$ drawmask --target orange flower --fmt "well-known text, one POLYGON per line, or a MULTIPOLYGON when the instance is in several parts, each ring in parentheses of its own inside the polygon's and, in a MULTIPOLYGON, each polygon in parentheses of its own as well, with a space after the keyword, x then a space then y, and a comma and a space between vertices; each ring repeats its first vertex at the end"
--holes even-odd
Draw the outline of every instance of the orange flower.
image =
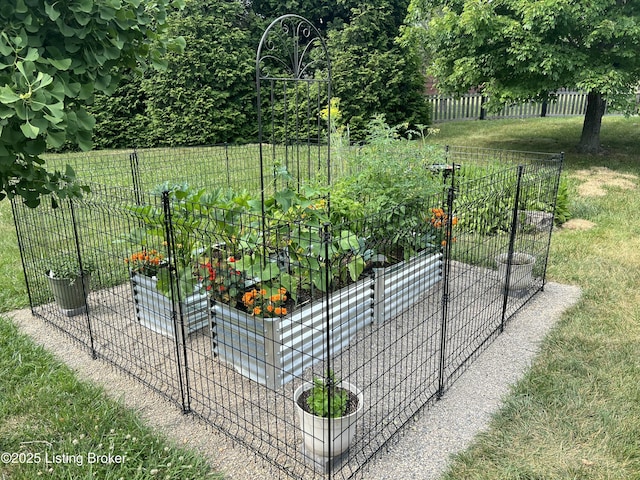
POLYGON ((282 295, 278 293, 279 294, 275 294, 270 297, 270 301, 275 302, 283 301, 282 300, 282 295))
POLYGON ((282 287, 280 287, 278 291, 281 295, 283 295, 287 292, 286 288, 282 287))
POLYGON ((259 293, 261 294, 259 295, 265 296, 267 294, 267 290, 265 289, 261 289, 259 293))
POLYGON ((266 308, 266 309, 269 313, 273 313, 274 311, 274 306, 271 304, 269 304, 266 308))
POLYGON ((283 316, 287 314, 287 309, 284 307, 277 307, 274 309, 274 313, 279 316, 283 316))
POLYGON ((247 306, 252 306, 255 302, 256 290, 254 290, 244 293, 244 294, 242 298, 242 302, 247 306))
POLYGON ((260 307, 255 307, 253 310, 253 314, 255 315, 259 315, 261 314, 261 310, 260 307))

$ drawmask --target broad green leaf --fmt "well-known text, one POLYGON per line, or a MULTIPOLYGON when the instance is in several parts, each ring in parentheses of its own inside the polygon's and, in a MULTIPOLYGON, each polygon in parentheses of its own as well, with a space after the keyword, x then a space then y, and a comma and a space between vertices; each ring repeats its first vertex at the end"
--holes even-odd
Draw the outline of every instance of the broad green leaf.
POLYGON ((25 61, 32 61, 30 62, 36 61, 39 57, 40 56, 38 50, 34 48, 29 48, 27 54, 23 59, 25 61))
POLYGON ((65 70, 69 69, 72 63, 72 61, 70 58, 66 58, 60 59, 49 58, 48 60, 51 65, 53 65, 56 69, 64 71, 65 70))
POLYGON ((54 148, 61 147, 64 143, 66 139, 66 132, 63 130, 54 130, 48 129, 47 132, 46 141, 48 145, 54 148))
POLYGON ((50 75, 46 73, 42 72, 38 72, 38 74, 36 80, 37 85, 34 85, 34 87, 39 89, 45 87, 49 85, 53 82, 53 77, 50 75))
POLYGON ((15 8, 15 12, 18 13, 23 14, 28 12, 28 9, 24 1, 25 0, 17 0, 15 8))
POLYGON ((280 270, 276 264, 271 262, 268 262, 260 269, 259 276, 262 281, 267 281, 271 280, 275 278, 280 274, 280 270))
POLYGON ((37 127, 28 122, 27 123, 21 124, 20 128, 23 134, 28 138, 33 139, 37 138, 38 135, 40 131, 37 127))
POLYGON ((359 247, 358 237, 351 232, 347 231, 341 231, 339 240, 341 249, 346 251, 353 250, 358 251, 359 247))
POLYGON ((45 8, 45 12, 49 18, 51 20, 55 22, 60 16, 60 12, 53 6, 47 2, 44 3, 45 8))
POLYGON ((89 151, 93 147, 92 134, 90 131, 79 130, 77 135, 76 140, 79 147, 84 151, 89 151))
POLYGON ((287 295, 297 302, 297 297, 298 281, 297 277, 295 277, 287 273, 282 273, 279 278, 280 287, 284 287, 287 291, 287 295))
POLYGON ((20 100, 20 96, 15 93, 8 85, 0 86, 0 102, 6 104, 10 104, 20 100))
POLYGON ((48 109, 52 117, 53 117, 59 120, 56 123, 63 120, 64 116, 64 103, 62 102, 58 102, 51 104, 47 105, 47 109, 48 109))
POLYGON ((85 13, 89 13, 92 11, 94 2, 92 1, 94 0, 77 0, 78 6, 80 11, 85 13))
POLYGON ((354 257, 352 261, 348 263, 348 268, 351 279, 354 281, 358 280, 360 276, 366 267, 366 263, 362 257, 359 255, 354 257))
POLYGON ((87 113, 84 109, 77 109, 76 116, 79 129, 88 130, 92 130, 95 125, 95 118, 91 115, 87 113))

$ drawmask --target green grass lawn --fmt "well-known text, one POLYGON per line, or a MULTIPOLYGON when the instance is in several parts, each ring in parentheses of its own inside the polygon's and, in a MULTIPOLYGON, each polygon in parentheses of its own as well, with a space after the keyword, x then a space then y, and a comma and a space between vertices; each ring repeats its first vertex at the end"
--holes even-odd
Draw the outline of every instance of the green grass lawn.
MULTIPOLYGON (((640 175, 640 155, 636 140, 640 137, 640 118, 606 117, 602 129, 602 140, 609 153, 592 157, 573 153, 582 128, 580 118, 563 118, 462 122, 440 124, 441 133, 431 140, 443 144, 537 151, 566 151, 566 170, 573 195, 571 205, 574 214, 595 224, 591 230, 557 230, 552 239, 548 280, 579 285, 584 291, 581 302, 563 316, 559 324, 545 340, 541 352, 526 377, 515 386, 488 432, 480 436, 473 446, 454 460, 446 479, 640 479, 640 225, 640 196, 637 191, 610 186, 603 197, 579 197, 576 171, 604 166, 616 173, 640 175)), ((212 474, 201 458, 178 449, 140 424, 138 419, 116 402, 107 399, 100 390, 78 381, 72 372, 17 332, 8 320, 0 318, 0 451, 34 451, 35 442, 50 442, 58 453, 85 453, 91 449, 130 452, 130 461, 122 465, 100 466, 96 472, 72 464, 46 473, 36 465, 0 464, 0 479, 32 479, 42 472, 48 478, 203 478, 212 474)), ((0 312, 28 305, 9 203, 0 201, 0 312)))
POLYGON ((606 117, 602 129, 602 141, 608 151, 604 156, 577 155, 573 148, 580 135, 581 119, 542 119, 443 124, 438 142, 501 148, 566 152, 566 169, 573 193, 572 208, 575 214, 596 224, 590 231, 556 229, 552 240, 548 274, 549 280, 579 285, 583 290, 583 298, 577 306, 563 316, 559 324, 545 340, 540 354, 525 378, 517 384, 487 432, 479 437, 473 446, 455 459, 445 479, 640 479, 640 217, 640 196, 637 191, 614 186, 604 187, 606 194, 601 197, 578 196, 575 172, 593 167, 606 167, 617 173, 640 176, 640 118, 606 117))

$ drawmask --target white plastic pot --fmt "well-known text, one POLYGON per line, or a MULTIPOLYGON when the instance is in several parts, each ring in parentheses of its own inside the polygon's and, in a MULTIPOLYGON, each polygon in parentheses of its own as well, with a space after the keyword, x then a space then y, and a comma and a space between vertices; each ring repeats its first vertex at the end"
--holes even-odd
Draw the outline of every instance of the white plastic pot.
POLYGON ((325 458, 338 456, 347 450, 355 437, 356 420, 363 407, 363 395, 361 390, 349 383, 343 381, 338 384, 339 387, 349 390, 358 397, 358 406, 356 411, 343 417, 331 418, 319 417, 305 411, 298 404, 298 399, 303 392, 314 387, 310 382, 306 382, 294 391, 294 404, 303 434, 305 454, 311 456, 325 458))

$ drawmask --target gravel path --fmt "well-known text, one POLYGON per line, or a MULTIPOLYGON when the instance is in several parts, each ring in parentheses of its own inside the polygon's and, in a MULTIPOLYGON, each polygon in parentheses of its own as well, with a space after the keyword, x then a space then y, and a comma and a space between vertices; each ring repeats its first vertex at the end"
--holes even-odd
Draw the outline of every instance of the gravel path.
MULTIPOLYGON (((553 326, 563 312, 578 301, 581 292, 577 287, 548 283, 543 291, 510 321, 506 329, 471 365, 446 393, 443 399, 432 406, 413 423, 388 450, 370 463, 363 477, 371 480, 394 479, 437 479, 446 468, 450 456, 466 448, 477 433, 485 429, 492 415, 500 407, 502 398, 509 393, 510 386, 520 378, 537 352, 539 343, 553 326)), ((278 471, 255 459, 254 455, 203 424, 181 414, 178 408, 125 375, 98 361, 90 361, 87 352, 74 344, 64 335, 52 328, 45 328, 41 320, 33 317, 28 309, 10 314, 21 329, 77 372, 79 377, 103 386, 110 395, 137 411, 142 418, 181 445, 198 450, 208 457, 215 468, 224 471, 228 479, 256 480, 277 478, 278 471)))

